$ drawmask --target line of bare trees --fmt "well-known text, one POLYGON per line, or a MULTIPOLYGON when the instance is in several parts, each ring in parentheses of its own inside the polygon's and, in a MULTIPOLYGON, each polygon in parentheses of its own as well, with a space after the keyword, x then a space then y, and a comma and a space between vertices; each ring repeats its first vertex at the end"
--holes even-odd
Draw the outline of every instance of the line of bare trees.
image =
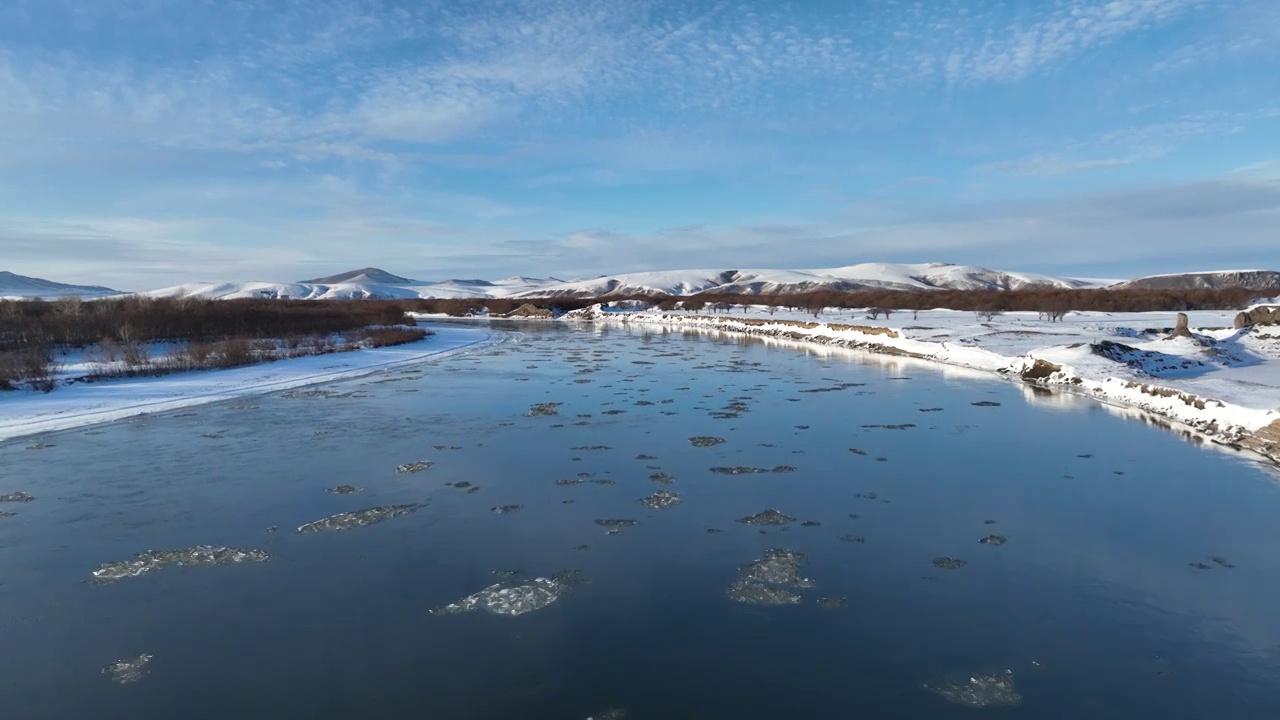
POLYGON ((259 299, 227 300, 156 299, 128 297, 84 301, 73 299, 50 301, 0 301, 0 351, 41 345, 82 347, 109 339, 124 343, 221 339, 229 337, 272 338, 339 332, 374 325, 413 325, 413 319, 405 314, 405 306, 392 301, 327 302, 259 299))

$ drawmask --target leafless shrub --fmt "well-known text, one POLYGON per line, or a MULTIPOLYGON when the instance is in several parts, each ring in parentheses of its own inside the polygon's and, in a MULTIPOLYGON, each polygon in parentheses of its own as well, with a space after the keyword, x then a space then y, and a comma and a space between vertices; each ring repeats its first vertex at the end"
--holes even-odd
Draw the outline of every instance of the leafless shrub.
POLYGON ((429 333, 425 330, 419 328, 399 327, 375 327, 363 330, 356 333, 352 333, 350 339, 365 347, 372 348, 399 345, 420 340, 426 337, 429 333))
POLYGON ((217 356, 215 367, 227 368, 244 366, 254 363, 253 344, 246 338, 228 338, 215 345, 217 356))
POLYGON ((121 358, 126 366, 131 369, 138 369, 143 368, 149 364, 151 359, 149 347, 138 341, 125 341, 120 347, 121 358))
POLYGON ((47 346, 30 346, 20 350, 0 352, 0 390, 14 390, 24 384, 34 389, 50 393, 57 385, 56 377, 57 365, 52 352, 47 346))

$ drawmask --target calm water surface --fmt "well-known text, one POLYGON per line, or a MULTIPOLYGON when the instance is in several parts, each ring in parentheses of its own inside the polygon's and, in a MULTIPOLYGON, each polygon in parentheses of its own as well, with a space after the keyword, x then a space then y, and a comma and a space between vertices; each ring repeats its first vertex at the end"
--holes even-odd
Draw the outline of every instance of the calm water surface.
POLYGON ((461 358, 323 387, 324 393, 279 394, 0 445, 0 494, 27 490, 35 501, 1 504, 0 576, 0 672, 4 718, 582 718, 621 708, 628 718, 1280 718, 1280 496, 1274 475, 1238 456, 1200 449, 1174 435, 1089 403, 1034 399, 1009 382, 955 377, 915 365, 861 362, 700 336, 543 328, 461 358), (546 608, 520 616, 430 613, 496 582, 493 570, 523 570, 525 579, 576 568, 591 578, 546 608), (740 569, 772 547, 802 552, 812 584, 799 604, 769 607, 736 603, 725 594, 740 569), (168 569, 106 585, 89 583, 93 569, 141 551, 202 544, 266 549, 268 563, 168 569), (966 707, 926 688, 1007 671, 1022 701, 1012 706, 966 707), (401 503, 425 503, 414 514, 343 532, 297 534, 295 527, 335 513, 401 503), (108 662, 152 654, 147 676, 132 684, 114 684, 100 672, 108 662), (797 521, 764 529, 734 520, 774 507, 797 521), (677 492, 683 504, 651 511, 637 501, 660 488, 677 492), (795 472, 722 476, 712 466, 779 467, 795 472), (532 404, 560 402, 558 417, 524 417, 532 404), (596 519, 636 519, 621 535, 608 535, 596 519), (615 484, 556 485, 583 472, 615 484), (397 464, 433 460, 426 473, 396 474, 397 464), (966 561, 960 570, 934 568, 940 555, 966 561), (353 496, 323 491, 343 482, 365 488, 353 496), (690 436, 723 437, 721 445, 694 448, 690 436), (677 478, 669 486, 649 480, 658 471, 677 478), (992 533, 1009 538, 1000 546, 978 542, 992 533), (848 598, 843 607, 823 607, 821 598, 848 598))

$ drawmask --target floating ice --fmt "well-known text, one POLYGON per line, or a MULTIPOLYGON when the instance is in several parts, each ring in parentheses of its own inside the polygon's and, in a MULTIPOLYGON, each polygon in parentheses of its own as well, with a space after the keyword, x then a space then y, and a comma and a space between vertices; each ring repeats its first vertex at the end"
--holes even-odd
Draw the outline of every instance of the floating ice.
POLYGON ((363 487, 346 484, 345 484, 326 489, 327 493, 342 495, 359 493, 363 491, 363 487))
POLYGON ((966 679, 947 682, 934 686, 926 684, 925 688, 951 702, 971 707, 1017 706, 1021 703, 1022 697, 1015 688, 1012 674, 1007 672, 972 676, 966 679))
POLYGON ((550 578, 539 577, 523 582, 507 580, 490 586, 457 602, 432 610, 432 614, 441 615, 461 614, 483 609, 494 614, 514 617, 545 608, 558 600, 569 590, 586 580, 582 570, 570 570, 557 573, 550 578))
POLYGON ((92 572, 93 582, 101 584, 109 583, 174 566, 224 565, 266 561, 270 557, 266 551, 255 549, 244 549, 201 545, 189 549, 169 550, 149 550, 134 555, 128 560, 102 564, 92 572))
POLYGON ((664 490, 659 490, 648 496, 639 500, 647 509, 665 509, 673 507, 683 502, 678 494, 664 490))
POLYGON ((631 527, 637 524, 637 521, 628 519, 598 519, 594 522, 599 526, 608 528, 608 534, 614 535, 621 534, 623 528, 631 527))
POLYGON ((741 466, 732 467, 719 466, 708 469, 711 473, 730 475, 755 474, 765 474, 773 471, 768 468, 764 468, 741 466))
POLYGON ((723 438, 708 436, 695 436, 689 438, 689 442, 696 447, 709 447, 725 443, 727 441, 723 438))
POLYGON ((21 491, 5 494, 0 494, 0 502, 20 502, 24 503, 33 501, 35 498, 31 494, 21 491))
POLYGON ((671 484, 675 482, 676 478, 673 476, 665 472, 657 472, 650 475, 650 481, 666 484, 671 484))
POLYGON ((795 521, 796 518, 785 514, 775 509, 767 509, 759 513, 738 519, 737 522, 756 525, 783 525, 795 521))
POLYGON ((933 567, 940 569, 952 570, 959 569, 965 566, 968 562, 949 556, 944 556, 933 559, 932 563, 933 567))
POLYGON ((425 460, 398 465, 395 470, 398 474, 411 473, 415 473, 425 471, 433 467, 434 462, 425 460))
POLYGON ((1007 536, 993 534, 982 538, 979 542, 983 544, 996 545, 1001 545, 1007 542, 1007 536))
POLYGON ((129 684, 141 680, 147 673, 147 668, 153 656, 145 653, 133 658, 122 659, 111 663, 102 668, 102 674, 111 681, 120 684, 129 684))
POLYGON ((560 415, 557 408, 563 404, 555 401, 548 403, 541 403, 532 405, 528 411, 524 413, 524 417, 551 416, 560 415))
POLYGON ((396 517, 408 514, 419 508, 420 504, 403 504, 391 506, 381 506, 337 514, 299 526, 296 532, 301 533, 328 531, 342 531, 378 523, 396 517))
POLYGON ((800 570, 807 561, 806 556, 798 552, 774 548, 766 551, 764 557, 739 568, 738 578, 728 587, 727 594, 731 600, 745 604, 768 605, 798 604, 802 598, 795 590, 813 588, 813 583, 802 575, 800 570))
POLYGON ((496 506, 490 509, 491 511, 497 514, 504 514, 513 512, 522 508, 524 506, 517 504, 510 504, 506 505, 496 506))

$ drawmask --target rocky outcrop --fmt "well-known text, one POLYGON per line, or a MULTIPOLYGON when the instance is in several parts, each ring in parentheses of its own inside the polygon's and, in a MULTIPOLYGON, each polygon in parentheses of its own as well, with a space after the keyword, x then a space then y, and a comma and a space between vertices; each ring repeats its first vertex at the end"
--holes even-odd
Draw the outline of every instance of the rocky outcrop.
POLYGON ((1191 338, 1193 337, 1189 329, 1189 318, 1186 313, 1180 312, 1177 315, 1175 328, 1165 339, 1173 339, 1179 337, 1184 337, 1191 338))
POLYGON ((507 313, 500 316, 506 318, 542 318, 546 319, 554 317, 554 313, 547 309, 538 307, 528 303, 524 303, 519 307, 507 313))
POLYGON ((1240 329, 1262 325, 1280 325, 1280 306, 1259 306, 1237 314, 1234 320, 1234 328, 1240 329))
POLYGON ((1164 290, 1212 289, 1239 288, 1262 291, 1271 291, 1280 290, 1280 271, 1260 270, 1248 270, 1246 271, 1229 271, 1189 273, 1144 277, 1113 285, 1111 289, 1141 289, 1164 290))

